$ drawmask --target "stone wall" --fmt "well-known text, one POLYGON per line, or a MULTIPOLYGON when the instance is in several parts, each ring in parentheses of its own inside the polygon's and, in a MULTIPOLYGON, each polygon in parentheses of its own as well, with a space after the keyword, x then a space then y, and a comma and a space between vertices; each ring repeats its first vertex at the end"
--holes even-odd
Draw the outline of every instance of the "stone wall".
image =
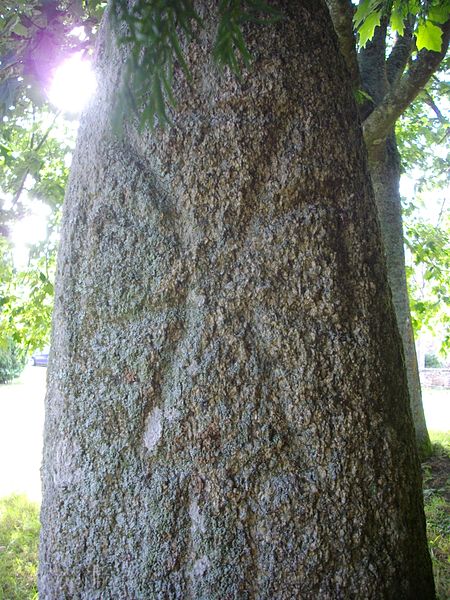
POLYGON ((420 378, 422 386, 429 387, 445 387, 450 388, 450 368, 444 368, 440 369, 436 368, 428 368, 420 371, 420 378))

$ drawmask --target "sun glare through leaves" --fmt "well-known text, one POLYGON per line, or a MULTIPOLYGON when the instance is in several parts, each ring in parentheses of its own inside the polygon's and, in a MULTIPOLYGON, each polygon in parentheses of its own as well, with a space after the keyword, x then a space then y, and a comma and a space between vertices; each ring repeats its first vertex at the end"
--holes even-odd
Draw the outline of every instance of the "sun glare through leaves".
POLYGON ((80 113, 94 94, 96 89, 96 78, 90 62, 82 57, 80 52, 62 62, 55 70, 48 94, 50 102, 63 112, 75 114, 80 113))

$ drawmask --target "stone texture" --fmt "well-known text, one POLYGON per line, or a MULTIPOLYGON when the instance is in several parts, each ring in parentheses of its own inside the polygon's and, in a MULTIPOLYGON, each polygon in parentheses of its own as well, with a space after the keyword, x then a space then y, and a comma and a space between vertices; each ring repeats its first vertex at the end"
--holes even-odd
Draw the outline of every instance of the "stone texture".
MULTIPOLYGON (((99 96, 83 120, 64 211, 49 383, 44 455, 40 599, 236 599, 434 598, 431 568, 426 546, 419 471, 400 348, 380 245, 380 236, 356 112, 326 8, 316 0, 277 2, 287 17, 275 27, 249 26, 245 36, 256 62, 241 80, 217 72, 209 59, 212 27, 187 49, 193 74, 192 87, 177 72, 175 89, 179 104, 171 130, 140 133, 130 122, 121 142, 111 134, 111 105, 123 61, 120 52, 100 46, 98 62, 104 76, 99 96)), ((201 3, 206 23, 211 23, 210 2, 201 3)))

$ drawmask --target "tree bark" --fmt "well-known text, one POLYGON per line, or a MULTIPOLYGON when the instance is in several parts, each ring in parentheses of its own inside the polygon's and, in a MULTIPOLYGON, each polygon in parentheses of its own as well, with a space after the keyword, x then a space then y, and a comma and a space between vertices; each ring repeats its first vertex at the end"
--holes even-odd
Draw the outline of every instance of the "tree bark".
MULTIPOLYGON (((395 138, 395 134, 392 130, 386 140, 372 144, 365 138, 369 159, 369 167, 381 228, 384 250, 386 256, 388 277, 398 325, 402 340, 411 406, 419 455, 422 460, 430 456, 432 449, 427 429, 423 407, 420 380, 414 338, 411 321, 405 265, 404 242, 401 199, 399 189, 401 169, 400 160, 395 138)), ((359 61, 363 86, 373 99, 373 104, 363 107, 362 116, 365 120, 370 119, 373 111, 383 102, 390 85, 399 76, 394 73, 393 63, 398 62, 397 68, 401 70, 401 62, 405 60, 404 56, 399 57, 403 52, 402 46, 395 48, 397 56, 388 70, 385 53, 385 44, 386 30, 384 26, 377 28, 373 40, 360 52, 359 61), (387 78, 390 73, 391 81, 387 78)))
POLYGON ((399 337, 388 288, 376 213, 356 110, 325 4, 316 0, 274 2, 287 17, 272 27, 249 25, 245 35, 254 59, 254 68, 239 81, 226 73, 219 76, 209 61, 214 2, 199 2, 208 31, 187 50, 193 77, 192 89, 177 71, 174 89, 179 102, 172 129, 149 134, 129 125, 120 143, 111 133, 111 108, 123 61, 122 52, 101 44, 99 62, 103 75, 98 98, 83 120, 64 209, 46 416, 39 588, 41 599, 162 599, 435 598, 426 540, 419 471, 399 337))
POLYGON ((387 263, 387 272, 400 333, 402 338, 405 363, 406 367, 411 409, 414 423, 417 447, 422 460, 430 456, 432 451, 431 444, 427 429, 423 407, 419 372, 413 330, 411 320, 405 266, 404 239, 403 231, 401 198, 399 189, 400 177, 400 159, 396 144, 394 131, 392 132, 383 148, 377 147, 375 151, 369 154, 369 165, 374 192, 380 220, 383 242, 387 263))

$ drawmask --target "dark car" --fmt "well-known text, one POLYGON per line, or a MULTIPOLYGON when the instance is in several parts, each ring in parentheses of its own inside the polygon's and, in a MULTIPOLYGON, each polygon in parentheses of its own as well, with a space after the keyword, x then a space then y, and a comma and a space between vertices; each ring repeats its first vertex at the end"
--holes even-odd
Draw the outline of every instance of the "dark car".
POLYGON ((47 367, 48 363, 48 359, 49 353, 47 352, 43 352, 41 353, 35 353, 31 358, 33 367, 34 366, 42 366, 47 367))

